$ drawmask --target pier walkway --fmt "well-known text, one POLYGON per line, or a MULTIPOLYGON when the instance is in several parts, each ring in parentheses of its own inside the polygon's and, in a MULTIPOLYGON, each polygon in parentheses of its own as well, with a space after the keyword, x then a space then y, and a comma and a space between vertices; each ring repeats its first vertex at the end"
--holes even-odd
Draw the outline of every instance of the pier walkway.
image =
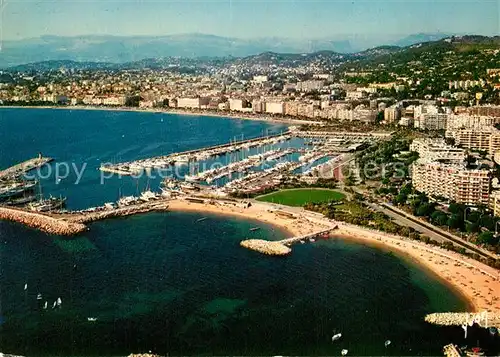
POLYGON ((290 245, 298 242, 312 239, 331 233, 331 231, 335 230, 338 226, 334 226, 334 227, 326 229, 321 231, 315 232, 301 236, 299 236, 288 238, 278 241, 280 243, 284 245, 290 245))
POLYGON ((106 172, 122 175, 132 175, 140 173, 147 169, 158 168, 165 168, 178 162, 187 162, 185 158, 189 158, 189 160, 196 161, 196 154, 211 153, 211 156, 219 155, 224 152, 229 152, 223 149, 234 147, 238 147, 239 150, 244 144, 257 143, 268 140, 283 137, 291 138, 291 133, 289 130, 278 134, 263 136, 255 138, 231 142, 223 144, 206 147, 160 156, 137 160, 130 162, 126 162, 109 165, 102 165, 99 170, 106 172))
POLYGON ((269 255, 280 256, 287 255, 291 253, 291 249, 288 245, 302 241, 311 239, 328 234, 333 230, 339 226, 337 226, 320 231, 311 233, 305 235, 288 238, 278 241, 270 241, 258 239, 251 239, 240 242, 241 246, 258 252, 264 254, 269 255))
POLYGON ((15 165, 6 169, 0 171, 0 180, 5 179, 12 179, 17 178, 25 174, 30 171, 40 167, 54 160, 52 158, 39 156, 40 157, 30 159, 15 165))

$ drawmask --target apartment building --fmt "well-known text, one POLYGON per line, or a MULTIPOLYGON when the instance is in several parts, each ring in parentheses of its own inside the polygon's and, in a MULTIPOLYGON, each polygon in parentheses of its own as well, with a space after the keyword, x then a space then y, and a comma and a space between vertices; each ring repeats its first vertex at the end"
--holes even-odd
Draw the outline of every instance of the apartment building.
POLYGON ((423 130, 445 130, 446 128, 448 118, 449 114, 443 113, 425 113, 417 116, 416 111, 415 114, 414 127, 423 130))
POLYGON ((198 109, 209 104, 209 98, 178 98, 177 101, 177 108, 189 108, 194 109, 194 108, 198 109))
POLYGON ((310 80, 306 81, 298 82, 296 86, 296 90, 299 91, 304 92, 308 92, 317 90, 321 90, 325 84, 325 81, 321 80, 310 80))
POLYGON ((231 111, 243 111, 244 108, 247 108, 248 104, 248 102, 244 99, 240 99, 230 98, 229 101, 229 106, 231 111))
POLYGON ((450 115, 447 120, 446 129, 448 131, 456 130, 462 128, 479 130, 488 129, 496 124, 500 123, 500 117, 461 114, 457 115, 450 115))
POLYGON ((466 157, 465 151, 463 149, 459 148, 446 144, 445 140, 441 138, 419 138, 414 140, 410 145, 410 151, 418 152, 420 158, 425 159, 429 161, 437 161, 437 160, 460 164, 463 163, 466 157))
POLYGON ((470 115, 491 116, 496 117, 500 117, 500 106, 490 105, 486 105, 482 106, 478 106, 470 107, 468 110, 470 115))
POLYGON ((485 205, 489 205, 491 178, 490 171, 486 170, 470 170, 466 168, 464 164, 448 164, 437 162, 431 162, 425 159, 418 159, 412 166, 412 183, 414 188, 419 191, 431 196, 440 196, 459 203, 467 205, 476 206, 480 204, 485 205))
POLYGON ((282 102, 266 102, 265 105, 265 112, 271 114, 284 114, 284 103, 282 102))
POLYGON ((392 107, 385 108, 384 111, 384 120, 385 122, 390 124, 391 123, 398 122, 401 117, 401 110, 399 107, 395 106, 390 106, 392 107))
POLYGON ((465 148, 477 150, 483 150, 488 152, 488 154, 493 155, 500 150, 500 131, 492 127, 488 127, 481 130, 467 129, 460 129, 446 132, 446 137, 454 138, 456 146, 457 144, 465 148))

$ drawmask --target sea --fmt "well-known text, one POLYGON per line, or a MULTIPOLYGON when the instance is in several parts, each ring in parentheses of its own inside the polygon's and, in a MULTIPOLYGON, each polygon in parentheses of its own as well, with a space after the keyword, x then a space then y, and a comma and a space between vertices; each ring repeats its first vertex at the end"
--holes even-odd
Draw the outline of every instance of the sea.
MULTIPOLYGON (((150 352, 165 355, 339 355, 343 349, 356 356, 440 356, 444 344, 475 345, 478 334, 470 333, 466 340, 460 327, 443 328, 425 323, 422 318, 429 312, 463 311, 469 307, 463 297, 431 273, 407 258, 386 250, 337 237, 331 240, 293 246, 293 254, 286 257, 267 257, 240 247, 239 242, 246 238, 283 239, 287 233, 274 226, 253 220, 201 213, 164 212, 91 223, 89 232, 72 238, 48 235, 10 222, 0 221, 0 352, 27 356, 125 356, 131 353, 150 352), (332 335, 342 333, 340 340, 332 342, 332 335)), ((56 160, 36 174, 41 177, 43 195, 67 196, 69 209, 78 209, 98 205, 158 184, 159 179, 126 177, 101 180, 100 163, 126 161, 228 142, 232 140, 282 132, 288 128, 284 124, 226 118, 138 112, 43 109, 1 109, 0 114, 0 169, 36 156, 39 152, 56 160), (58 162, 77 167, 64 178, 53 176, 58 162), (77 180, 82 167, 85 173, 77 180)))

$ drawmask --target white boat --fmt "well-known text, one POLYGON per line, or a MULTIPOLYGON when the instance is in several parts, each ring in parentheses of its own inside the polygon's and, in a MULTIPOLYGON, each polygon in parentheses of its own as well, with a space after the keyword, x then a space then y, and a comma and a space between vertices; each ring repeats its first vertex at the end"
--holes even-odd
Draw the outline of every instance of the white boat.
POLYGON ((57 304, 57 306, 61 306, 62 302, 61 298, 59 297, 56 302, 57 304))
POLYGON ((343 356, 347 355, 348 351, 347 349, 343 349, 341 352, 342 356, 343 356))
POLYGON ((94 322, 97 321, 97 318, 93 317, 89 317, 86 319, 90 322, 94 322))
POLYGON ((197 175, 185 175, 184 177, 185 181, 190 182, 195 182, 200 180, 200 177, 197 175))
POLYGON ((119 207, 128 206, 137 202, 138 198, 137 198, 133 196, 126 196, 119 199, 118 204, 119 207))
POLYGON ((48 305, 48 302, 46 301, 43 308, 46 309, 47 309, 48 305))
POLYGON ((155 193, 149 190, 147 191, 145 191, 141 194, 140 199, 141 200, 146 202, 152 200, 156 200, 158 197, 159 196, 155 193))
POLYGON ((37 298, 37 300, 42 300, 42 294, 40 293, 38 293, 37 298))
POLYGON ((52 307, 54 310, 57 305, 57 301, 54 301, 54 303, 52 307))
POLYGON ((388 347, 391 343, 391 341, 390 340, 386 340, 384 344, 385 347, 388 347))
POLYGON ((27 290, 28 285, 26 284, 25 283, 24 290, 27 290))
POLYGON ((332 342, 339 340, 342 336, 342 335, 343 334, 339 333, 332 336, 332 342))

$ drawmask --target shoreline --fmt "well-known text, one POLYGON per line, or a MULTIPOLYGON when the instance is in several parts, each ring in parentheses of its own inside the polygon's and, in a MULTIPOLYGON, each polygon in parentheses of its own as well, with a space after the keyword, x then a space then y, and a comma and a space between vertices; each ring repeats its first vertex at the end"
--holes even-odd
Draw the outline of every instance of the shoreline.
MULTIPOLYGON (((420 242, 386 234, 382 232, 339 222, 339 228, 332 234, 330 239, 340 239, 362 243, 397 254, 400 258, 409 260, 449 288, 465 302, 471 312, 480 312, 486 310, 492 312, 500 312, 500 296, 494 293, 500 291, 500 272, 482 263, 454 252, 420 242)), ((272 205, 261 202, 252 204, 250 208, 228 207, 216 205, 192 203, 176 200, 169 203, 169 210, 176 211, 205 212, 258 220, 278 227, 286 232, 291 236, 307 234, 328 226, 329 222, 326 218, 308 217, 309 211, 293 212, 298 218, 293 219, 285 218, 269 211, 277 209, 272 205)))
POLYGON ((205 111, 194 111, 178 109, 152 108, 124 107, 115 107, 83 106, 79 105, 75 106, 22 106, 0 105, 0 108, 15 109, 41 109, 74 110, 110 111, 121 112, 153 113, 166 114, 171 114, 187 116, 201 116, 221 118, 231 119, 248 120, 280 124, 296 125, 307 124, 317 124, 322 123, 319 121, 314 121, 295 119, 274 118, 269 115, 267 116, 253 116, 243 114, 239 115, 229 112, 220 112, 205 111))

